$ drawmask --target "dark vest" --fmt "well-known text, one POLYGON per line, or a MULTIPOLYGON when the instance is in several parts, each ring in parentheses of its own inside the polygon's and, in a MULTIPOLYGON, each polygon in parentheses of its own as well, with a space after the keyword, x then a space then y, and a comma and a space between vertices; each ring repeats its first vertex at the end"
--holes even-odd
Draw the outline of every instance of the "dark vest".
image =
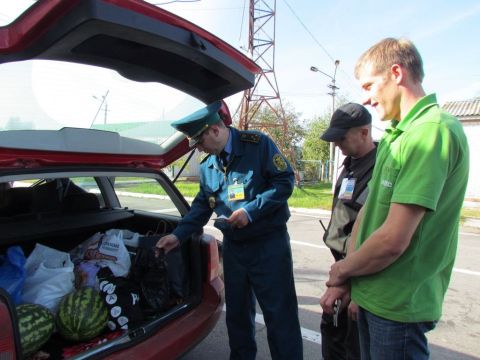
POLYGON ((368 184, 372 175, 375 162, 376 152, 376 147, 363 157, 358 159, 354 159, 350 157, 346 157, 343 164, 343 169, 336 183, 332 207, 332 213, 330 222, 323 238, 324 242, 331 250, 336 260, 343 258, 346 254, 348 241, 352 231, 353 225, 361 208, 365 202, 368 194, 368 184), (355 185, 351 200, 341 199, 338 198, 342 182, 344 178, 355 179, 355 185))

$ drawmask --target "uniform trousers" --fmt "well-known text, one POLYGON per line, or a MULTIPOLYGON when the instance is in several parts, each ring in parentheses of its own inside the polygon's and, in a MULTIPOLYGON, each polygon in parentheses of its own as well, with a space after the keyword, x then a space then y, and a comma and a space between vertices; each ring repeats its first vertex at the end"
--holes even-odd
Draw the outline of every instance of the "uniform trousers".
POLYGON ((255 330, 256 298, 262 311, 267 329, 267 336, 272 360, 281 359, 290 360, 303 359, 303 347, 298 314, 298 306, 294 282, 292 256, 288 233, 286 227, 261 236, 240 241, 234 241, 225 236, 223 244, 223 261, 225 286, 226 318, 231 353, 230 360, 255 360, 257 349, 255 338, 255 330))

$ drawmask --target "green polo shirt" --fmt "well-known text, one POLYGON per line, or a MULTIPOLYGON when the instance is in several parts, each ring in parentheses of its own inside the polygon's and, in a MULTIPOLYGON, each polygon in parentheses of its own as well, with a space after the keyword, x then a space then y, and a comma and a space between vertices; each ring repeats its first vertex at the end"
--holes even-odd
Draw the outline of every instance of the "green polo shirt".
POLYGON ((437 320, 441 317, 443 299, 449 283, 457 248, 459 218, 467 183, 469 167, 469 158, 467 141, 461 124, 456 118, 445 112, 438 106, 435 95, 429 95, 419 100, 402 121, 393 121, 378 147, 376 164, 369 186, 369 197, 365 206, 364 218, 358 232, 357 249, 377 229, 382 225, 387 216, 391 203, 412 204, 421 206, 428 209, 414 234, 410 244, 404 253, 393 263, 385 269, 375 274, 352 278, 352 299, 363 308, 380 317, 401 322, 416 322, 437 320))

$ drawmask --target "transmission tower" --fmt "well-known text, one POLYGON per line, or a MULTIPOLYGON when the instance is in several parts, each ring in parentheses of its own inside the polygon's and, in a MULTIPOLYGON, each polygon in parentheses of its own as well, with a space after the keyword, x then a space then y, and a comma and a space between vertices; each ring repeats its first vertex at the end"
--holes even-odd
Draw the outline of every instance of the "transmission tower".
POLYGON ((252 58, 261 69, 260 73, 256 75, 256 79, 254 87, 244 91, 240 113, 239 124, 239 128, 244 130, 253 129, 261 130, 270 134, 276 130, 282 134, 282 144, 277 144, 284 154, 288 147, 287 140, 288 123, 287 123, 279 92, 274 69, 275 41, 275 22, 276 0, 250 0, 249 13, 249 36, 248 49, 252 58), (268 106, 275 114, 276 120, 274 123, 263 123, 255 118, 256 113, 264 106, 268 106))

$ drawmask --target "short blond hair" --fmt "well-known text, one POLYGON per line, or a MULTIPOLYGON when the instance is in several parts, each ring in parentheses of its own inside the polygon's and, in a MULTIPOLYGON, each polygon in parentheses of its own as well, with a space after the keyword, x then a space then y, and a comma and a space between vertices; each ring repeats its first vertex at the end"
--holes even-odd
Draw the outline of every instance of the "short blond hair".
POLYGON ((407 69, 413 80, 421 83, 424 77, 423 62, 419 52, 415 46, 410 40, 402 38, 398 39, 392 38, 385 38, 364 52, 358 60, 355 67, 355 77, 358 79, 365 66, 369 64, 373 66, 373 70, 375 74, 383 73, 393 65, 398 64, 404 68, 407 69))

